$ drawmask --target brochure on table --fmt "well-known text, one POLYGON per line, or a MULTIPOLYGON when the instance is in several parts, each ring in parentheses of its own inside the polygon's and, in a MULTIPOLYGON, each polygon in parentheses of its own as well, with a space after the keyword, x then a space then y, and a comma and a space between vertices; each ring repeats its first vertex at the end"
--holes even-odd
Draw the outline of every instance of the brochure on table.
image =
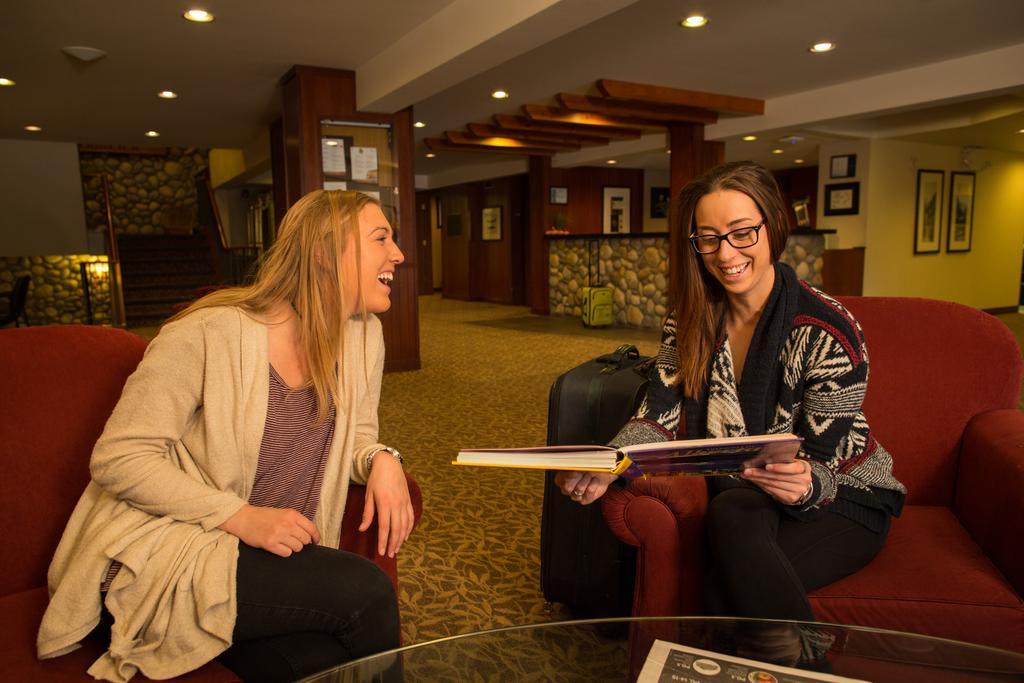
POLYGON ((637 679, 637 683, 713 683, 717 682, 772 683, 812 683, 821 682, 844 683, 868 683, 861 680, 764 663, 677 644, 656 639, 637 679))

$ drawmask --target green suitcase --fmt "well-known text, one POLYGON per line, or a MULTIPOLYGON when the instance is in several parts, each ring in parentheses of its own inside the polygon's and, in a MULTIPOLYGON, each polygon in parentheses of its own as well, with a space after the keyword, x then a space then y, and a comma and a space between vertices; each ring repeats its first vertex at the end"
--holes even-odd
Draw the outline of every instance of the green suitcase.
POLYGON ((588 327, 607 326, 613 323, 612 303, 613 299, 611 286, 586 286, 581 289, 582 295, 582 320, 584 325, 588 327))

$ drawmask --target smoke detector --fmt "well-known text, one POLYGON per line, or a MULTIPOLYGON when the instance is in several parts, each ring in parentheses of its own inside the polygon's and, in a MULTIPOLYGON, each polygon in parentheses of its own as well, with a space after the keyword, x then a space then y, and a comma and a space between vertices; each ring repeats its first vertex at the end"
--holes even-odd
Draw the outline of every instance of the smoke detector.
POLYGON ((62 48, 62 52, 75 59, 85 63, 90 63, 98 60, 106 56, 106 52, 96 48, 85 46, 67 46, 62 48))

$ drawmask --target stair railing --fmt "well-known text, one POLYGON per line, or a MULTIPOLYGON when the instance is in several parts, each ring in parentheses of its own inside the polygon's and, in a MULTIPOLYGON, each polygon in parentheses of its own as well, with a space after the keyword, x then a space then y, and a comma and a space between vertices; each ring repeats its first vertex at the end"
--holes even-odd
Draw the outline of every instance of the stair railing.
POLYGON ((110 177, 107 173, 99 172, 92 173, 83 173, 82 177, 100 177, 104 203, 105 221, 105 249, 108 260, 108 270, 110 281, 109 291, 110 289, 112 326, 119 327, 126 327, 126 315, 123 292, 119 251, 111 204, 110 177))
POLYGON ((195 175, 197 192, 203 199, 212 221, 216 228, 216 234, 204 225, 219 281, 226 284, 235 285, 244 284, 251 268, 260 258, 262 251, 262 244, 258 242, 241 246, 230 246, 210 179, 208 168, 195 175))

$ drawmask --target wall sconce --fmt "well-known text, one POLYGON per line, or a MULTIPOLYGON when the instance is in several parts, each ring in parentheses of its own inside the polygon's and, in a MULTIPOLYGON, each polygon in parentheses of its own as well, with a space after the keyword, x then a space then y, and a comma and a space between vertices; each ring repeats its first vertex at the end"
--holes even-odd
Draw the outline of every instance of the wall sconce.
POLYGON ((105 277, 109 272, 109 263, 100 261, 98 262, 92 262, 84 264, 91 275, 97 278, 105 277))
POLYGON ((91 291, 92 289, 91 283, 95 282, 97 284, 109 275, 109 264, 104 261, 97 261, 93 262, 80 262, 79 266, 84 298, 87 325, 94 325, 94 320, 91 291))

